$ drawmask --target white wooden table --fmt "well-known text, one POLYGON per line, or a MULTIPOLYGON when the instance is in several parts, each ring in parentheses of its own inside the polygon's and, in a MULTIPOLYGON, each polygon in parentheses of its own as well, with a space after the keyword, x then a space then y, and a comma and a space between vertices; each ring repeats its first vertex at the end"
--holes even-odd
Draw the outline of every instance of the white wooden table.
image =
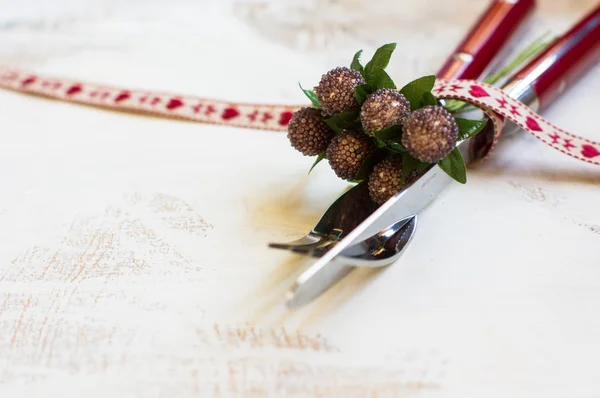
MULTIPOLYGON (((570 159, 523 133, 500 144, 491 160, 470 170, 468 185, 452 185, 422 215, 415 240, 401 261, 382 271, 357 270, 313 303, 292 312, 284 307, 285 292, 307 263, 303 258, 267 248, 267 241, 294 239, 307 231, 331 201, 347 187, 323 164, 308 177, 309 160, 291 149, 284 133, 234 129, 110 112, 0 91, 0 397, 509 397, 590 397, 599 396, 600 304, 600 169, 570 159)), ((370 55, 379 44, 397 40, 399 49, 388 68, 396 81, 406 81, 434 71, 485 5, 485 1, 376 3, 358 17, 378 28, 340 31, 314 19, 313 32, 295 30, 305 14, 293 11, 284 17, 275 5, 258 15, 247 9, 230 12, 226 4, 181 0, 169 2, 54 2, 52 7, 29 0, 0 0, 0 63, 41 73, 103 83, 237 100, 295 103, 304 101, 296 81, 310 87, 328 69, 347 63, 359 47, 370 55)), ((596 68, 544 114, 561 127, 598 139, 597 117, 600 68, 596 68)), ((549 28, 559 33, 595 4, 596 0, 565 1, 544 0, 526 37, 529 41, 549 28)), ((345 0, 343 19, 361 5, 345 0)))

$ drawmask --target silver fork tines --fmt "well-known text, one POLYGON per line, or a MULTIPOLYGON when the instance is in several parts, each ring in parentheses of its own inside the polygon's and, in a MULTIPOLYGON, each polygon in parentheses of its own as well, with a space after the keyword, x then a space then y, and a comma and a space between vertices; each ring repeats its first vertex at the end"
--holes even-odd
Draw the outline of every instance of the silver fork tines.
POLYGON ((369 195, 366 183, 361 183, 341 195, 326 211, 310 232, 300 239, 291 242, 279 243, 269 243, 269 247, 273 248, 290 250, 294 252, 308 254, 316 254, 324 252, 340 240, 377 209, 377 205, 372 201, 369 195))
MULTIPOLYGON (((298 278, 289 295, 287 305, 293 307, 304 304, 318 296, 357 267, 380 267, 392 264, 405 252, 416 230, 417 215, 453 180, 435 164, 423 173, 417 180, 380 206, 376 205, 370 198, 367 185, 363 182, 350 189, 336 200, 328 209, 311 232, 304 237, 289 244, 270 244, 271 247, 283 248, 318 258, 316 262, 307 268, 298 278), (330 233, 335 229, 335 234, 330 233)), ((474 156, 474 152, 469 150, 469 139, 458 144, 467 164, 474 156)))

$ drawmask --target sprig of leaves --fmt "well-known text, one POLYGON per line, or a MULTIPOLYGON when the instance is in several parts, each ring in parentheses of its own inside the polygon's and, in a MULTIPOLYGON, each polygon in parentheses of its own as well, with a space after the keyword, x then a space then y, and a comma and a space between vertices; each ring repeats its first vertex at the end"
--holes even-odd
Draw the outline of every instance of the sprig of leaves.
MULTIPOLYGON (((402 156, 402 166, 401 185, 405 182, 407 177, 415 171, 422 172, 435 164, 420 161, 411 156, 401 142, 403 129, 400 124, 383 130, 370 133, 364 131, 360 119, 360 109, 350 111, 338 114, 324 119, 328 126, 336 133, 346 130, 362 131, 370 135, 375 144, 375 149, 363 162, 359 171, 350 182, 361 182, 368 178, 374 166, 386 156, 392 154, 402 156)), ((392 55, 396 47, 396 43, 388 43, 378 48, 364 67, 361 62, 362 49, 355 53, 350 64, 351 69, 359 72, 364 78, 366 83, 357 86, 354 91, 354 97, 361 106, 369 95, 382 88, 397 89, 396 85, 385 69, 389 64, 392 55)), ((416 79, 403 86, 399 91, 410 103, 411 112, 423 107, 441 105, 432 92, 436 79, 435 75, 427 75, 416 79)), ((438 166, 451 177, 462 184, 466 183, 466 167, 461 152, 458 148, 454 148, 446 157, 437 162, 438 166)), ((468 139, 481 132, 485 127, 487 120, 473 120, 455 117, 458 128, 458 143, 468 139)), ((304 89, 299 83, 301 89, 316 109, 320 108, 319 98, 314 91, 304 89)), ((317 156, 309 171, 309 173, 322 161, 327 158, 325 151, 317 156)))
MULTIPOLYGON (((356 87, 354 96, 361 105, 369 94, 381 88, 396 89, 396 85, 391 78, 385 71, 396 45, 384 45, 377 50, 371 61, 364 67, 360 63, 360 57, 362 50, 356 53, 351 64, 351 68, 358 71, 364 76, 367 83, 356 87)), ((411 156, 401 143, 402 126, 394 126, 374 133, 373 134, 379 154, 383 148, 387 154, 400 154, 403 162, 401 180, 402 185, 406 179, 414 171, 420 172, 432 166, 432 164, 421 161, 411 156)), ((410 82, 399 90, 407 99, 411 106, 411 111, 430 105, 440 105, 432 92, 436 79, 434 75, 429 75, 421 77, 410 82)), ((459 182, 466 179, 466 174, 461 172, 464 168, 464 162, 459 150, 453 152, 440 162, 442 169, 459 182)), ((459 136, 467 138, 478 133, 485 126, 485 121, 471 121, 467 119, 462 119, 459 124, 459 136)), ((367 177, 366 171, 370 170, 375 156, 371 156, 364 162, 359 172, 353 181, 360 181, 367 177)))

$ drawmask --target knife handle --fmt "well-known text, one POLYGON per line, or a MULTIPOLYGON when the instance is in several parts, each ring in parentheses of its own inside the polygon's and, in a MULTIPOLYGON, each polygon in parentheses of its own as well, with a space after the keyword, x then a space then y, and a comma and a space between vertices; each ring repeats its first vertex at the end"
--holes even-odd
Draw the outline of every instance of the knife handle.
POLYGON ((550 105, 568 87, 574 83, 594 64, 600 59, 600 4, 592 10, 575 25, 539 55, 515 74, 505 89, 512 97, 520 100, 537 111, 550 105))
POLYGON ((535 8, 535 0, 494 0, 480 16, 437 73, 437 78, 450 79, 477 79, 482 74, 498 53, 501 48, 507 43, 524 21, 535 8))

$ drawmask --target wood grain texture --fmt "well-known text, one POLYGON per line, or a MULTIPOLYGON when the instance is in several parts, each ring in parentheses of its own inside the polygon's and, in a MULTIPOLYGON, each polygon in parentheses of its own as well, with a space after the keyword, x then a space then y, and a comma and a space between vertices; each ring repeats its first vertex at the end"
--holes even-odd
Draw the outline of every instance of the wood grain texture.
MULTIPOLYGON (((291 312, 282 305, 288 288, 310 260, 267 248, 267 242, 298 238, 313 225, 327 205, 347 187, 322 164, 308 176, 309 161, 291 149, 284 134, 226 128, 107 112, 0 91, 0 397, 328 397, 358 398, 403 397, 596 397, 600 389, 595 363, 600 351, 596 303, 600 300, 598 170, 564 158, 522 134, 500 143, 493 158, 470 171, 468 185, 449 187, 421 216, 417 234, 403 260, 384 270, 357 270, 310 305, 291 312)), ((50 7, 32 2, 0 0, 0 45, 1 62, 45 73, 106 83, 248 101, 295 103, 304 100, 295 81, 308 87, 333 65, 347 64, 356 49, 365 48, 365 56, 384 41, 397 40, 400 49, 388 68, 397 81, 433 72, 485 4, 469 2, 358 2, 353 0, 251 4, 183 0, 160 2, 62 0, 50 7)), ((593 120, 600 75, 596 68, 583 85, 576 86, 544 116, 575 132, 593 120)), ((596 3, 582 0, 576 2, 540 1, 536 22, 525 35, 529 40, 549 28, 561 30, 596 3)))

